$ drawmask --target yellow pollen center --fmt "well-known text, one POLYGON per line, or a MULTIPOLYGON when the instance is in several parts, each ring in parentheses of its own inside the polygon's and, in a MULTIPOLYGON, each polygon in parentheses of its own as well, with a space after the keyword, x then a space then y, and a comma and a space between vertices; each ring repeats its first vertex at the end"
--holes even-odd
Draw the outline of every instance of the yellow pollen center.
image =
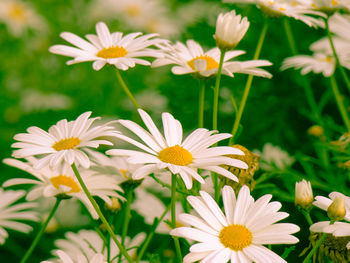
POLYGON ((319 60, 322 62, 332 63, 332 61, 333 61, 331 56, 326 56, 328 57, 322 58, 319 60))
POLYGON ((241 225, 233 224, 235 225, 230 225, 222 229, 219 235, 220 242, 226 247, 231 249, 232 250, 236 251, 240 251, 244 248, 252 244, 252 234, 248 228, 242 225, 241 225))
POLYGON ((20 4, 16 3, 11 5, 8 13, 9 17, 10 17, 15 20, 20 21, 24 21, 26 17, 26 13, 25 8, 20 4))
POLYGON ((80 188, 76 182, 75 183, 74 179, 68 176, 63 175, 60 175, 50 178, 50 180, 53 186, 58 190, 60 190, 60 185, 66 186, 71 188, 72 189, 68 192, 66 193, 75 193, 80 192, 80 188))
POLYGON ((334 6, 338 5, 338 1, 334 0, 332 0, 332 6, 334 6))
POLYGON ((162 162, 169 163, 177 165, 184 166, 191 164, 193 160, 193 156, 192 155, 189 151, 182 147, 178 145, 173 146, 165 148, 159 152, 158 157, 162 162))
POLYGON ((52 147, 53 148, 57 151, 72 149, 78 145, 80 144, 81 140, 79 138, 75 137, 71 137, 71 138, 62 139, 54 144, 52 147))
POLYGON ((128 53, 126 49, 124 47, 120 46, 111 46, 113 47, 105 48, 104 48, 97 53, 96 56, 99 57, 107 59, 110 58, 117 58, 126 56, 128 53))
POLYGON ((126 176, 127 170, 121 169, 120 168, 120 172, 121 172, 123 177, 126 179, 128 179, 127 174, 126 176))
POLYGON ((280 7, 279 10, 282 11, 286 11, 286 9, 282 7, 280 7))
POLYGON ((140 15, 141 11, 140 12, 140 7, 136 5, 129 5, 128 7, 127 5, 126 12, 129 16, 135 17, 140 15))
POLYGON ((187 62, 188 65, 194 70, 196 70, 195 65, 195 61, 198 60, 205 60, 207 64, 206 70, 209 70, 214 69, 219 67, 219 65, 217 61, 216 61, 211 57, 207 55, 200 55, 187 62))

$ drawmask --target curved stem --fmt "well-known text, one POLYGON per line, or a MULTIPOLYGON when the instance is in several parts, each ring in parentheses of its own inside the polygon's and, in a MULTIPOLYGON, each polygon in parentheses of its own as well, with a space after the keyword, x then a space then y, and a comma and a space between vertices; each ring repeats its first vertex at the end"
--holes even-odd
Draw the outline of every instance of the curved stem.
POLYGON ((116 70, 116 74, 119 81, 122 87, 126 94, 129 98, 135 107, 137 109, 141 108, 134 97, 131 92, 128 88, 121 75, 119 70, 117 68, 116 70))
MULTIPOLYGON (((246 103, 250 90, 253 78, 253 75, 249 75, 246 83, 243 95, 236 117, 233 127, 232 132, 232 136, 230 140, 230 144, 232 144, 235 136, 237 132, 240 122, 246 103)), ((262 47, 266 34, 268 28, 268 24, 266 20, 265 21, 262 31, 261 31, 258 43, 253 59, 254 60, 258 59, 261 51, 262 47)))
POLYGON ((221 50, 220 58, 217 75, 216 78, 216 83, 214 91, 213 111, 213 130, 217 130, 217 122, 218 108, 219 90, 221 77, 222 69, 224 58, 226 52, 223 50, 221 50))
POLYGON ((30 247, 25 254, 20 262, 21 263, 25 263, 29 258, 37 245, 43 234, 45 230, 51 219, 55 213, 59 205, 62 200, 61 198, 56 198, 56 201, 49 214, 43 225, 42 224, 41 228, 37 234, 30 247))
POLYGON ((302 212, 305 217, 307 221, 310 226, 313 224, 310 214, 310 212, 308 211, 302 211, 302 212))
POLYGON ((162 221, 168 212, 170 208, 170 205, 168 205, 159 219, 156 219, 153 224, 151 231, 147 237, 147 238, 144 243, 141 250, 138 254, 137 258, 136 259, 136 263, 137 263, 141 260, 143 255, 147 248, 150 242, 153 237, 156 230, 158 226, 162 221))
POLYGON ((203 121, 204 116, 204 112, 205 94, 205 80, 199 80, 200 89, 199 98, 199 102, 198 119, 198 128, 203 128, 204 124, 203 121))
POLYGON ((349 132, 350 130, 350 121, 345 107, 343 101, 343 99, 339 91, 334 75, 333 74, 330 78, 332 89, 340 112, 346 127, 349 132))
MULTIPOLYGON (((172 227, 175 228, 176 228, 176 174, 172 174, 171 195, 171 219, 172 227)), ((182 256, 179 239, 178 237, 173 236, 175 246, 178 262, 181 263, 182 261, 182 256)))
POLYGON ((125 248, 121 244, 118 240, 116 236, 108 222, 102 213, 98 205, 91 195, 74 163, 71 166, 73 171, 83 190, 93 207, 98 215, 105 226, 108 232, 119 249, 119 250, 124 256, 129 263, 133 262, 132 258, 130 257, 125 248))
POLYGON ((340 71, 344 80, 349 91, 350 93, 350 81, 345 70, 342 66, 339 59, 337 52, 336 52, 334 44, 331 33, 329 29, 329 24, 328 22, 329 18, 326 18, 325 21, 325 26, 326 30, 330 45, 332 49, 333 55, 336 61, 336 64, 340 71))

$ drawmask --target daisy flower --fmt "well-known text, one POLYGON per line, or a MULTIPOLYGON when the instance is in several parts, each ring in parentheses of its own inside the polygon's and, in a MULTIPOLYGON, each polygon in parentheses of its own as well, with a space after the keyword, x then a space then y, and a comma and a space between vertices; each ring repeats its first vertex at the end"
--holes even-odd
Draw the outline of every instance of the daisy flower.
POLYGON ((243 161, 223 156, 229 154, 236 154, 241 155, 245 154, 240 150, 232 147, 221 146, 209 148, 212 145, 224 139, 231 137, 231 134, 218 134, 212 135, 217 131, 209 131, 203 128, 195 130, 183 141, 183 132, 181 123, 168 113, 163 113, 162 118, 165 138, 157 128, 149 115, 139 108, 139 113, 149 132, 134 122, 127 120, 120 120, 119 123, 137 135, 146 144, 143 144, 129 137, 119 134, 117 137, 134 145, 143 151, 116 149, 108 150, 106 154, 121 156, 129 156, 129 163, 142 164, 144 165, 133 173, 133 179, 137 180, 143 178, 149 174, 167 168, 174 174, 179 174, 189 190, 192 186, 192 177, 201 183, 205 183, 203 179, 196 171, 198 168, 215 172, 231 179, 237 181, 237 177, 227 170, 219 166, 224 164, 241 168, 246 170, 247 166, 243 161))
POLYGON ((106 64, 110 64, 121 70, 126 70, 130 67, 134 67, 136 64, 149 65, 152 63, 144 59, 140 59, 139 57, 162 57, 162 53, 157 50, 149 48, 149 46, 160 44, 166 41, 154 37, 158 34, 148 34, 141 37, 142 33, 133 33, 125 35, 123 38, 123 32, 115 32, 111 34, 107 26, 102 22, 96 23, 96 29, 97 35, 90 34, 85 37, 90 41, 87 41, 74 34, 67 32, 63 32, 60 36, 68 42, 76 46, 76 47, 61 45, 57 45, 50 47, 49 51, 56 54, 72 57, 75 58, 68 61, 67 65, 88 61, 94 61, 93 66, 94 70, 99 70, 106 64))
POLYGON ((5 22, 3 23, 7 24, 8 29, 13 36, 18 37, 28 28, 39 30, 46 30, 46 25, 42 17, 38 15, 32 6, 28 2, 24 2, 17 0, 2 0, 0 3, 0 21, 5 22))
POLYGON ((331 14, 341 10, 347 11, 347 13, 350 9, 350 1, 348 0, 311 0, 310 6, 312 8, 316 10, 324 12, 328 14, 331 14))
POLYGON ((263 147, 262 152, 258 150, 256 150, 252 151, 260 156, 260 165, 261 169, 266 170, 264 171, 275 170, 276 169, 283 170, 287 168, 292 165, 295 161, 295 158, 291 156, 285 151, 278 146, 275 146, 270 143, 266 143, 263 147))
MULTIPOLYGON (((172 46, 168 45, 162 45, 164 52, 164 58, 158 58, 152 63, 152 67, 157 67, 172 64, 177 65, 172 68, 172 72, 179 75, 193 73, 204 77, 208 77, 217 74, 219 65, 220 55, 221 54, 220 49, 216 47, 206 52, 204 52, 201 46, 193 40, 188 40, 185 45, 179 42, 172 46)), ((241 62, 239 61, 229 61, 232 59, 245 53, 244 51, 237 50, 225 52, 224 61, 222 69, 222 73, 231 77, 233 77, 233 73, 239 73, 250 74, 258 76, 270 78, 272 75, 266 71, 257 67, 273 65, 272 63, 266 60, 253 60, 241 62)))
MULTIPOLYGON (((118 248, 113 241, 109 242, 109 249, 105 244, 105 242, 98 233, 92 230, 81 230, 77 233, 69 232, 65 234, 66 238, 54 241, 57 248, 65 253, 74 260, 77 260, 77 255, 82 253, 87 261, 94 255, 98 253, 103 255, 103 259, 109 262, 114 263, 120 262, 118 256, 120 253, 118 248)), ((140 233, 131 239, 128 237, 125 238, 125 245, 131 257, 136 257, 136 248, 141 245, 145 238, 145 233, 140 233)), ((118 240, 122 239, 118 236, 117 236, 118 240)), ((123 263, 128 261, 121 260, 123 263)))
POLYGON ((291 17, 297 20, 299 20, 311 27, 324 27, 324 23, 321 19, 310 16, 310 15, 314 15, 320 17, 326 17, 322 12, 315 11, 311 6, 298 4, 297 1, 273 0, 224 0, 224 2, 229 3, 245 3, 256 4, 263 12, 269 16, 274 17, 281 17, 286 16, 291 17))
POLYGON ((58 256, 59 259, 54 261, 48 260, 50 261, 43 261, 40 263, 107 263, 107 262, 103 257, 103 255, 97 253, 93 254, 90 258, 87 259, 82 253, 77 253, 79 254, 75 255, 76 260, 63 251, 62 250, 58 250, 54 253, 58 256))
POLYGON ((327 55, 323 53, 315 53, 311 56, 305 55, 299 55, 284 59, 281 70, 285 70, 291 68, 297 69, 301 69, 301 74, 304 75, 313 72, 317 74, 322 73, 326 77, 332 76, 334 72, 336 67, 336 63, 334 57, 331 55, 327 55))
POLYGON ((232 188, 226 185, 222 190, 225 215, 221 210, 212 197, 204 191, 200 191, 200 197, 196 196, 189 196, 187 200, 201 218, 188 214, 180 214, 179 219, 184 223, 194 227, 181 227, 173 230, 169 233, 174 236, 182 237, 200 242, 190 246, 190 253, 184 257, 183 262, 188 263, 197 261, 214 263, 218 262, 223 263, 227 262, 236 263, 257 262, 255 263, 278 262, 287 262, 279 256, 264 246, 268 244, 293 244, 298 242, 297 238, 291 235, 299 230, 299 226, 288 223, 275 223, 287 217, 288 213, 277 211, 282 207, 279 202, 269 202, 272 197, 271 195, 265 195, 255 201, 251 195, 247 186, 243 186, 239 192, 237 199, 232 188))
POLYGON ((32 229, 32 227, 24 223, 17 221, 20 220, 35 221, 39 221, 38 213, 31 210, 37 205, 31 202, 21 203, 15 203, 25 195, 25 191, 16 191, 8 190, 6 191, 0 188, 0 244, 3 244, 8 236, 8 234, 5 228, 11 229, 25 233, 29 233, 32 229))
MULTIPOLYGON (((21 169, 29 173, 35 177, 35 179, 27 179, 17 178, 6 181, 3 185, 5 187, 22 184, 34 184, 35 186, 31 189, 27 195, 27 200, 33 200, 43 196, 45 197, 66 196, 79 199, 88 209, 94 218, 98 218, 98 216, 84 192, 71 169, 65 169, 59 170, 50 168, 49 166, 39 169, 35 169, 38 160, 33 157, 27 158, 27 162, 23 162, 18 160, 9 158, 4 160, 5 164, 21 169)), ((122 192, 122 190, 115 178, 105 175, 96 175, 93 171, 81 169, 80 173, 91 195, 99 197, 108 204, 112 205, 111 197, 122 198, 116 191, 122 192)))
POLYGON ((65 163, 70 165, 74 163, 81 165, 87 169, 90 165, 90 160, 85 152, 87 147, 96 148, 101 144, 108 145, 112 145, 112 143, 104 139, 98 139, 99 137, 110 136, 115 136, 119 133, 111 126, 108 125, 111 123, 106 123, 102 125, 96 125, 92 127, 93 122, 100 118, 89 118, 92 112, 86 112, 82 114, 74 121, 60 120, 57 124, 50 127, 48 132, 34 126, 27 129, 27 133, 21 133, 14 136, 15 140, 20 141, 13 144, 12 147, 19 148, 12 153, 15 158, 23 158, 31 156, 41 156, 34 168, 39 169, 49 164, 52 167, 57 167, 65 163))

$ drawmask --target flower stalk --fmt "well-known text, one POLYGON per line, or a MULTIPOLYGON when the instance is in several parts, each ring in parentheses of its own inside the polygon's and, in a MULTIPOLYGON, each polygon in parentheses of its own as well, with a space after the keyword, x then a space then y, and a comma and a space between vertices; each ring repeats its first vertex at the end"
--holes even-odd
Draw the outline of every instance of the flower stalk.
POLYGON ((133 96, 131 92, 124 81, 121 75, 119 70, 117 69, 116 68, 116 73, 118 80, 122 87, 124 91, 128 97, 135 107, 137 109, 141 108, 139 104, 137 102, 134 96, 133 96))

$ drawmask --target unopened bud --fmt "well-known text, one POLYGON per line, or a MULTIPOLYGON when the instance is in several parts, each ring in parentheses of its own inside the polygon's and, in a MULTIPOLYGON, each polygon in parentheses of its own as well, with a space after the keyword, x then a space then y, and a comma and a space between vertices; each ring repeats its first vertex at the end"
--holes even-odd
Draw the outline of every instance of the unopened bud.
POLYGON ((346 213, 345 207, 344 204, 344 199, 340 197, 336 197, 328 208, 327 211, 328 216, 331 220, 338 221, 343 219, 346 213))
POLYGON ((309 135, 317 137, 320 137, 324 135, 324 131, 322 127, 318 125, 314 125, 310 127, 307 132, 309 135))
POLYGON ((114 197, 112 197, 111 202, 111 204, 105 203, 105 208, 113 212, 116 212, 120 210, 121 209, 121 205, 118 198, 114 197))
POLYGON ((304 179, 300 182, 296 182, 295 189, 295 206, 297 206, 299 208, 306 210, 310 210, 312 207, 312 203, 314 198, 310 182, 304 179))

